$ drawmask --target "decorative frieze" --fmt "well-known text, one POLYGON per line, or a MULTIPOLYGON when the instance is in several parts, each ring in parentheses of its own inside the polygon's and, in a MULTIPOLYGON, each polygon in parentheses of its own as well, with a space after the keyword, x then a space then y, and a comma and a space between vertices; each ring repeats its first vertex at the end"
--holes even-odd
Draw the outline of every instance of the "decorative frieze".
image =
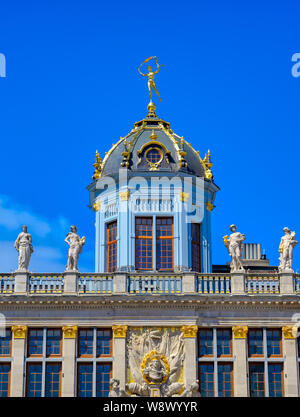
POLYGON ((299 329, 295 326, 286 326, 282 327, 282 332, 284 339, 296 339, 298 330, 299 329))
POLYGON ((28 328, 26 325, 14 325, 16 326, 12 326, 12 332, 15 340, 16 339, 25 339, 26 337, 27 332, 28 328))
POLYGON ((183 338, 193 338, 197 337, 198 327, 197 325, 185 325, 181 327, 181 331, 183 332, 183 338))
POLYGON ((246 339, 248 331, 248 326, 235 326, 231 328, 233 329, 232 330, 234 339, 246 339))
POLYGON ((127 325, 114 325, 112 326, 113 334, 114 338, 126 338, 128 327, 127 325))
POLYGON ((64 326, 63 328, 62 326, 63 334, 65 339, 75 339, 77 336, 78 326, 64 326))

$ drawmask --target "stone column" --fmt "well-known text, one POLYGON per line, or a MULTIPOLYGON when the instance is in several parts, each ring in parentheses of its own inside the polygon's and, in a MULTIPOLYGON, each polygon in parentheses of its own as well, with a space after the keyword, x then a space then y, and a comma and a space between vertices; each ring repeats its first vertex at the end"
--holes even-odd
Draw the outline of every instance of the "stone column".
POLYGON ((23 325, 12 326, 12 332, 13 336, 12 345, 12 357, 13 359, 11 365, 11 382, 10 397, 21 397, 25 396, 24 378, 25 368, 24 370, 25 354, 25 347, 27 330, 27 326, 23 325))
POLYGON ((197 367, 198 363, 197 358, 197 339, 198 325, 185 325, 181 327, 181 331, 183 332, 183 336, 185 349, 184 370, 184 379, 185 387, 195 382, 197 378, 197 367))
POLYGON ((182 288, 183 294, 191 294, 191 293, 195 294, 196 289, 195 288, 195 275, 193 274, 184 273, 182 276, 182 288))
POLYGON ((280 294, 291 294, 295 293, 294 288, 294 277, 292 272, 284 272, 280 273, 280 294))
POLYGON ((245 294, 245 275, 242 271, 240 272, 232 272, 231 275, 231 293, 234 294, 245 294))
POLYGON ((235 326, 232 328, 233 338, 233 355, 235 359, 233 363, 233 370, 234 372, 233 379, 234 397, 248 397, 247 368, 247 338, 248 326, 235 326))
POLYGON ((282 327, 283 351, 283 355, 285 356, 284 367, 284 397, 298 397, 299 393, 298 386, 298 372, 297 349, 297 327, 290 326, 282 327))
POLYGON ((14 275, 15 276, 15 280, 14 293, 17 294, 27 294, 27 284, 29 276, 30 275, 26 272, 22 272, 16 271, 14 275))
POLYGON ((74 272, 70 271, 71 272, 68 271, 64 272, 64 294, 67 295, 77 295, 77 288, 78 278, 79 274, 75 271, 74 272))
POLYGON ((76 373, 75 370, 76 362, 75 364, 76 348, 76 342, 78 326, 65 326, 62 328, 63 332, 63 351, 62 374, 62 389, 61 393, 62 397, 75 397, 75 385, 76 387, 75 378, 76 373))
POLYGON ((113 366, 113 378, 120 380, 120 389, 125 389, 127 369, 126 352, 126 338, 128 327, 127 325, 112 325, 113 335, 113 359, 114 357, 113 366))

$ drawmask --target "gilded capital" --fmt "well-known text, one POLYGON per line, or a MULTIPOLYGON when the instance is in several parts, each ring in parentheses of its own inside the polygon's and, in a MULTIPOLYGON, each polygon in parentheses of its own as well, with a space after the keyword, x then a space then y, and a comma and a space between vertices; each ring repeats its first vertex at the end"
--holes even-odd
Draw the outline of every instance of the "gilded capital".
POLYGON ((190 196, 188 192, 180 192, 179 195, 180 201, 185 202, 187 202, 189 200, 189 196, 190 196))
POLYGON ((101 202, 99 200, 97 201, 93 204, 93 207, 96 212, 100 210, 101 206, 101 202))
POLYGON ((233 329, 232 330, 234 339, 246 339, 248 331, 248 327, 246 326, 235 326, 231 328, 233 329))
POLYGON ((198 327, 197 325, 185 325, 181 327, 181 331, 183 332, 183 338, 195 338, 197 337, 198 327))
POLYGON ((128 327, 127 325, 114 325, 112 326, 113 334, 114 338, 126 338, 128 327))
POLYGON ((282 327, 282 332, 284 339, 296 339, 298 330, 299 329, 295 326, 286 326, 282 327))
POLYGON ((28 328, 26 325, 14 325, 16 326, 12 326, 12 332, 15 339, 25 339, 28 328))
POLYGON ((63 334, 65 339, 75 339, 77 335, 78 327, 76 326, 66 326, 62 327, 63 334))
POLYGON ((119 194, 121 201, 127 201, 129 200, 130 192, 129 190, 125 190, 127 191, 119 192, 119 194))

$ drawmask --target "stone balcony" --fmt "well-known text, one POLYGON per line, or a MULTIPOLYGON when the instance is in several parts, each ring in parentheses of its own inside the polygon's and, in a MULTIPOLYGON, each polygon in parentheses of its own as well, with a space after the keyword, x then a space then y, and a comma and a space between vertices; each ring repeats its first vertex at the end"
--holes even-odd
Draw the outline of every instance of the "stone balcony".
POLYGON ((171 295, 180 297, 186 295, 203 297, 204 296, 224 296, 241 295, 254 296, 269 295, 273 296, 288 295, 300 295, 300 274, 269 272, 262 274, 247 273, 209 274, 187 272, 183 273, 126 273, 122 272, 108 273, 79 273, 73 272, 37 274, 16 272, 9 274, 0 273, 0 295, 7 297, 14 295, 40 296, 49 295, 69 295, 81 297, 85 295, 90 296, 112 295, 147 296, 171 295))

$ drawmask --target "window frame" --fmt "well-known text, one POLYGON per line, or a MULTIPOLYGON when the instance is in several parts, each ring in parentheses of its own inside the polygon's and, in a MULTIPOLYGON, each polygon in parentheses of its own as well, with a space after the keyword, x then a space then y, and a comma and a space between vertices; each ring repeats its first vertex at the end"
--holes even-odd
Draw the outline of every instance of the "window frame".
MULTIPOLYGON (((156 226, 155 231, 155 245, 156 261, 155 259, 156 265, 156 271, 160 272, 160 271, 164 272, 165 271, 167 272, 174 271, 174 216, 156 216, 155 219, 156 226), (159 260, 160 259, 158 254, 157 245, 158 247, 158 242, 164 240, 171 240, 172 244, 172 267, 170 268, 158 268, 159 260), (166 220, 167 219, 171 219, 172 221, 172 235, 164 236, 158 236, 158 227, 157 222, 162 219, 166 220)), ((160 262, 161 264, 161 259, 160 262)))
POLYGON ((202 262, 201 264, 202 259, 201 258, 201 224, 199 223, 191 223, 191 263, 192 271, 195 272, 201 272, 202 266, 202 262), (197 253, 199 268, 199 270, 195 269, 194 266, 194 251, 196 248, 198 253, 197 253), (199 234, 199 241, 197 241, 193 239, 193 228, 196 227, 197 225, 197 229, 200 229, 196 232, 199 234))
POLYGON ((9 349, 9 354, 4 354, 0 353, 0 358, 10 358, 12 355, 12 332, 10 328, 6 328, 5 331, 6 332, 10 332, 9 349))
POLYGON ((43 353, 44 335, 44 330, 42 327, 38 328, 34 327, 35 328, 28 328, 27 343, 27 357, 36 358, 41 358, 43 357, 43 353), (30 333, 34 331, 41 331, 42 333, 42 352, 40 353, 33 353, 35 354, 30 353, 30 333))
POLYGON ((47 361, 45 367, 45 382, 44 397, 47 398, 59 398, 61 397, 62 389, 62 362, 51 361, 47 361), (50 365, 58 365, 60 366, 59 375, 59 393, 58 397, 50 397, 46 396, 47 375, 47 366, 49 366, 50 365))
MULTIPOLYGON (((9 367, 8 376, 8 384, 7 397, 3 397, 2 394, 1 396, 2 390, 0 390, 0 398, 6 398, 10 397, 11 383, 11 362, 7 362, 1 361, 0 363, 0 367, 2 365, 7 365, 9 367)), ((1 383, 0 386, 1 388, 1 383)))
POLYGON ((153 220, 154 220, 153 216, 135 216, 135 269, 139 271, 152 271, 153 269, 154 259, 154 252, 153 248, 154 240, 154 229, 153 220), (151 250, 152 264, 150 269, 148 268, 137 268, 137 246, 138 240, 143 240, 141 239, 151 240, 151 250), (145 236, 138 236, 137 233, 137 220, 143 220, 141 219, 146 219, 150 220, 151 218, 151 233, 152 231, 151 237, 145 236))
POLYGON ((261 328, 252 328, 248 329, 247 341, 248 357, 253 358, 263 358, 264 356, 264 340, 263 329, 261 328), (261 332, 262 334, 262 350, 263 350, 262 354, 250 354, 250 340, 249 338, 250 332, 261 332))
POLYGON ((113 220, 105 223, 106 233, 105 232, 106 240, 106 272, 111 273, 116 271, 118 266, 118 223, 117 219, 113 220), (111 247, 116 244, 116 251, 115 268, 113 269, 110 268, 110 253, 111 247), (110 231, 109 227, 113 225, 115 225, 116 233, 116 239, 115 239, 111 241, 108 239, 110 239, 109 235, 110 231))
POLYGON ((62 357, 62 347, 63 340, 62 329, 60 328, 47 328, 46 333, 46 350, 45 354, 46 358, 58 358, 62 357), (57 329, 60 333, 60 343, 59 347, 60 349, 60 353, 58 354, 47 354, 47 347, 48 335, 48 331, 57 331, 57 329))

